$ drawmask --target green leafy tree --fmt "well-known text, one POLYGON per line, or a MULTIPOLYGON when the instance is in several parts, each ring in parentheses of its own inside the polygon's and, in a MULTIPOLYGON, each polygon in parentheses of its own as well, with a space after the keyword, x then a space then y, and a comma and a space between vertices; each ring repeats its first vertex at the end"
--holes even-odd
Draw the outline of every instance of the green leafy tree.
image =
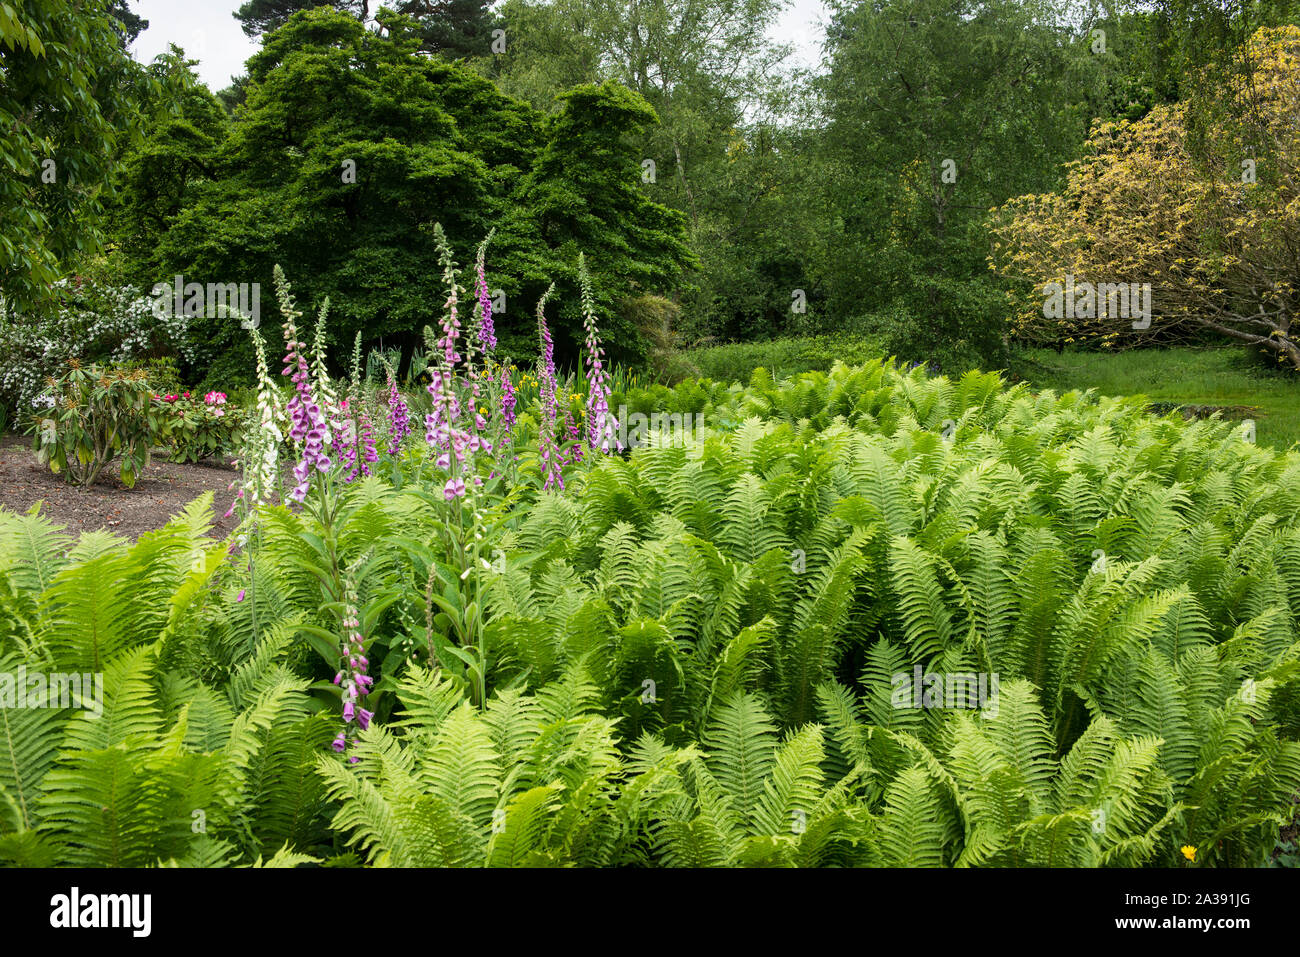
POLYGON ((252 37, 275 31, 282 26, 297 12, 323 7, 327 7, 351 14, 364 22, 369 17, 369 0, 247 0, 232 15, 239 21, 245 34, 252 37))
POLYGON ((5 131, 0 147, 0 291, 3 296, 29 307, 48 300, 50 286, 72 262, 96 252, 103 240, 102 212, 115 159, 134 131, 141 99, 149 85, 143 69, 125 53, 120 37, 121 22, 111 17, 109 0, 46 0, 2 5, 0 13, 0 122, 5 131))
MULTIPOLYGON (((432 238, 424 228, 439 220, 457 248, 475 245, 504 214, 510 190, 530 161, 536 135, 532 111, 498 93, 488 81, 448 64, 415 55, 419 40, 412 21, 384 13, 387 36, 374 35, 352 16, 320 8, 299 14, 265 39, 263 49, 248 62, 247 103, 213 157, 199 149, 189 166, 198 178, 176 180, 192 192, 157 241, 156 255, 140 257, 140 280, 144 286, 182 272, 200 282, 268 282, 274 265, 333 306, 334 332, 346 342, 361 328, 369 339, 415 332, 425 323, 433 303, 440 301, 432 238)), ((248 345, 238 323, 212 319, 202 336, 212 356, 232 348, 230 374, 237 374, 248 345)), ((194 102, 187 132, 201 140, 219 127, 210 102, 194 102)), ((167 152, 161 159, 179 173, 185 154, 167 152)), ((152 202, 156 198, 137 191, 137 198, 152 202)))
MULTIPOLYGON (((581 251, 599 270, 593 272, 593 291, 611 339, 611 352, 620 357, 640 356, 646 347, 635 328, 612 308, 627 295, 675 289, 694 258, 685 242, 683 214, 650 199, 642 187, 636 136, 657 121, 654 112, 640 95, 610 80, 600 85, 579 86, 561 97, 563 111, 549 122, 545 145, 520 190, 520 198, 552 262, 552 268, 575 286, 577 257, 581 251)), ((569 327, 576 332, 579 326, 574 313, 569 327)), ((578 297, 568 296, 570 313, 578 297)))
POLYGON ((398 0, 394 9, 419 21, 422 40, 422 49, 444 55, 449 59, 487 56, 490 50, 495 23, 488 0, 398 0))
POLYGON ((221 163, 221 148, 230 130, 226 111, 192 71, 196 61, 186 61, 181 51, 174 46, 150 68, 167 94, 153 96, 146 106, 145 136, 126 151, 116 172, 115 198, 110 207, 111 234, 123 258, 136 264, 140 276, 157 274, 162 279, 158 245, 181 211, 198 197, 200 189, 218 177, 221 163))
MULTIPOLYGON (((536 347, 530 306, 554 278, 568 284, 575 303, 577 254, 587 253, 602 314, 613 325, 612 352, 629 357, 641 349, 634 332, 618 327, 619 303, 643 292, 673 292, 690 260, 679 215, 645 196, 634 138, 656 119, 644 100, 616 84, 576 92, 550 121, 469 69, 419 54, 421 25, 406 16, 381 10, 382 35, 371 32, 350 15, 322 8, 294 15, 248 63, 247 101, 229 125, 207 91, 191 87, 176 112, 157 111, 149 144, 128 157, 119 242, 131 280, 146 289, 180 274, 197 283, 267 283, 276 264, 318 300, 331 299, 331 337, 404 346, 408 358, 431 311, 445 297, 438 285, 437 257, 429 227, 440 222, 453 248, 466 254, 496 226, 491 252, 492 285, 508 294, 498 327, 510 351, 521 357, 536 347)), ((213 378, 247 376, 248 339, 236 321, 198 317, 194 324, 213 378)), ((575 308, 559 322, 560 356, 579 339, 580 315, 575 308)))
POLYGON ((1132 71, 1160 98, 1156 101, 1168 103, 1215 93, 1224 71, 1235 72, 1242 66, 1241 50, 1244 42, 1260 28, 1300 23, 1300 4, 1293 0, 1157 0, 1149 4, 1125 4, 1132 10, 1119 17, 1115 30, 1108 33, 1108 43, 1113 38, 1123 44, 1121 60, 1138 69, 1132 71))
POLYGON ((559 94, 578 85, 614 80, 644 97, 659 119, 637 136, 642 161, 648 161, 646 191, 656 201, 685 214, 691 250, 701 262, 697 287, 681 291, 689 333, 739 335, 777 331, 789 310, 791 288, 807 285, 796 254, 805 219, 790 184, 798 177, 807 153, 789 149, 790 82, 780 67, 790 48, 767 39, 782 4, 776 0, 639 0, 630 4, 601 0, 558 0, 548 3, 509 0, 500 9, 508 40, 504 55, 493 57, 489 69, 503 88, 550 112, 563 107, 559 94))
POLYGON ((1055 164, 1078 148, 1091 115, 1087 93, 1092 70, 1087 47, 1074 42, 1049 5, 1006 0, 887 2, 872 5, 836 4, 827 36, 831 70, 822 82, 826 120, 825 141, 834 214, 830 219, 834 254, 822 257, 824 281, 832 291, 833 314, 878 313, 892 317, 880 321, 893 349, 913 359, 974 357, 996 362, 1001 345, 998 293, 985 279, 986 211, 1027 184, 1056 180, 1055 164))

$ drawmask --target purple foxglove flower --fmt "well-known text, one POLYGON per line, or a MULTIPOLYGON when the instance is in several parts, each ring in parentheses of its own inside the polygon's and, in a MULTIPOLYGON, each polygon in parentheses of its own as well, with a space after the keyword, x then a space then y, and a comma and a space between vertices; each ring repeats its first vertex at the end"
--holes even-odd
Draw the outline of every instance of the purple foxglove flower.
POLYGON ((370 419, 367 411, 362 409, 358 416, 357 427, 354 431, 349 425, 344 436, 345 446, 343 456, 343 464, 348 470, 345 476, 345 482, 351 482, 359 476, 370 476, 369 463, 377 461, 377 456, 370 419))
POLYGON ((485 274, 485 250, 487 241, 485 240, 479 251, 476 265, 479 320, 478 325, 478 336, 483 352, 488 355, 497 345, 492 316, 492 304, 485 274))
POLYGON ((503 365, 500 376, 500 384, 502 395, 501 401, 502 419, 506 432, 510 433, 516 420, 515 410, 517 402, 514 388, 508 371, 503 365))
POLYGON ((289 401, 287 407, 290 422, 289 439, 301 447, 301 458, 293 470, 297 484, 288 497, 299 502, 303 501, 310 486, 310 475, 313 469, 324 473, 331 467, 331 460, 325 453, 324 448, 330 437, 328 426, 312 394, 309 370, 304 353, 306 346, 296 339, 296 328, 290 315, 285 318, 284 331, 287 349, 284 374, 290 375, 295 385, 295 394, 289 401))
POLYGON ((585 258, 579 254, 579 278, 586 335, 588 392, 586 409, 587 431, 587 444, 592 451, 611 452, 611 447, 621 451, 623 447, 617 436, 619 425, 616 417, 609 410, 609 399, 612 393, 609 384, 609 373, 604 369, 603 352, 598 334, 589 277, 585 264, 585 258))
POLYGON ((550 289, 539 303, 537 312, 542 352, 538 369, 538 378, 542 417, 539 427, 539 454, 543 466, 544 490, 555 488, 564 489, 561 460, 556 436, 558 409, 556 371, 554 363, 554 344, 544 316, 544 305, 550 289))
POLYGON ((341 665, 334 679, 334 684, 342 687, 342 712, 344 727, 336 740, 335 751, 344 751, 354 739, 353 720, 363 731, 373 719, 373 711, 365 708, 361 700, 369 693, 373 685, 373 678, 367 674, 368 661, 362 653, 365 642, 360 630, 360 616, 354 584, 349 573, 344 580, 343 641, 341 651, 341 665))
POLYGON ((409 408, 397 386, 395 381, 390 379, 390 386, 388 399, 389 411, 389 455, 396 455, 400 449, 401 442, 411 430, 409 408))

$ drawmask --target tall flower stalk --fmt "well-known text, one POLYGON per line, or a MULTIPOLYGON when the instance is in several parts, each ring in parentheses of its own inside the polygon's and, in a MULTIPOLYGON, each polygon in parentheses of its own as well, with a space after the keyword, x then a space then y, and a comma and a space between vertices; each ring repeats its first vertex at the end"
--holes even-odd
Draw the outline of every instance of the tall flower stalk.
POLYGON ((370 464, 379 461, 374 437, 373 426, 368 410, 360 405, 359 410, 349 426, 352 431, 352 438, 345 447, 343 458, 343 467, 347 470, 344 478, 345 482, 351 482, 360 476, 367 476, 371 474, 370 464))
POLYGON ((388 434, 389 438, 388 453, 396 456, 400 451, 402 442, 411 430, 409 408, 397 384, 395 373, 391 365, 385 360, 388 388, 388 434))
POLYGON ((347 417, 345 425, 347 431, 343 441, 343 466, 347 470, 343 481, 350 482, 361 476, 371 475, 370 464, 378 461, 371 419, 365 398, 365 384, 362 380, 361 363, 361 334, 359 330, 355 337, 348 399, 344 404, 347 417))
POLYGON ((510 377, 508 368, 502 363, 498 382, 500 393, 501 418, 504 434, 509 437, 516 420, 516 410, 517 400, 513 384, 510 377))
POLYGON ((284 438, 280 423, 285 413, 280 406, 278 393, 270 378, 264 342, 257 329, 250 329, 256 355, 257 371, 257 402, 254 422, 245 430, 242 463, 244 476, 239 495, 247 509, 252 510, 262 503, 271 501, 272 495, 280 492, 279 447, 284 438))
MULTIPOLYGON (((340 753, 345 751, 355 742, 357 732, 367 729, 374 713, 364 708, 364 700, 373 687, 373 680, 368 673, 369 662, 366 656, 365 639, 362 633, 356 588, 350 572, 345 572, 343 578, 344 593, 343 597, 342 648, 339 667, 333 683, 340 688, 342 699, 342 714, 344 725, 332 743, 333 750, 340 753)), ((354 754, 348 760, 355 764, 358 759, 354 754)))
POLYGON ((318 401, 328 420, 333 424, 339 419, 340 397, 335 389, 328 373, 325 357, 325 331, 330 301, 327 296, 318 314, 314 332, 311 359, 311 368, 318 401))
POLYGON ((580 252, 578 265, 582 309, 586 334, 586 358, 588 389, 586 408, 587 444, 592 451, 598 450, 606 454, 624 448, 618 437, 619 423, 608 407, 611 393, 609 374, 604 365, 604 355, 598 333, 590 279, 584 256, 580 252))
MULTIPOLYGON (((483 405, 482 382, 476 363, 477 353, 482 353, 484 376, 490 362, 490 349, 495 347, 496 341, 491 315, 491 302, 487 292, 485 273, 485 251, 492 234, 491 230, 479 247, 476 258, 476 283, 478 291, 477 314, 472 325, 474 334, 465 336, 464 369, 469 388, 469 432, 467 447, 473 459, 472 453, 492 451, 492 443, 486 436, 487 422, 483 405)), ((468 470, 474 485, 482 484, 476 469, 472 467, 468 470)))
POLYGON ((288 497, 302 503, 309 489, 313 470, 326 474, 332 463, 325 450, 332 438, 325 416, 313 393, 311 377, 305 354, 306 345, 299 340, 296 319, 302 314, 296 309, 283 270, 277 264, 273 275, 283 317, 283 332, 286 345, 283 374, 291 376, 296 392, 288 402, 289 438, 299 450, 299 460, 292 471, 297 483, 288 497))
MULTIPOLYGON (((491 451, 492 445, 483 433, 487 423, 479 407, 480 385, 476 371, 477 338, 482 343, 482 302, 477 320, 470 323, 462 342, 459 309, 461 289, 457 282, 456 266, 440 224, 433 231, 448 293, 441 322, 442 335, 433 344, 432 382, 429 387, 434 409, 426 418, 426 438, 434 450, 435 465, 446 477, 441 496, 449 505, 442 527, 448 562, 466 589, 461 614, 449 613, 461 647, 477 651, 475 691, 480 706, 486 706, 486 646, 481 613, 481 558, 486 520, 475 457, 479 451, 491 451), (463 412, 462 395, 472 403, 467 417, 463 412), (457 376, 462 370, 469 385, 463 387, 457 376)), ((437 570, 430 568, 430 590, 437 570)), ((430 609, 429 626, 432 641, 432 614, 430 609)))
POLYGON ((485 261, 486 249, 496 231, 493 227, 478 248, 476 259, 476 288, 478 303, 478 311, 477 334, 486 364, 497 344, 492 315, 492 304, 485 273, 485 261))
POLYGON ((461 327, 458 316, 460 288, 456 280, 456 267, 440 224, 434 224, 434 236, 448 291, 441 322, 442 334, 437 341, 428 389, 433 401, 433 409, 426 417, 426 438, 435 453, 435 466, 447 476, 443 488, 444 497, 449 501, 463 497, 466 489, 463 473, 466 452, 471 449, 472 436, 461 424, 461 403, 457 388, 456 373, 461 357, 457 350, 461 327))
POLYGON ((508 462, 501 461, 501 454, 509 444, 516 417, 517 398, 510 376, 508 360, 494 362, 494 351, 498 343, 494 327, 492 299, 487 280, 485 264, 486 250, 495 232, 493 228, 478 247, 475 264, 475 282, 477 297, 475 336, 482 354, 482 371, 475 372, 472 351, 466 364, 470 374, 472 401, 476 410, 475 427, 480 437, 480 447, 484 452, 496 450, 498 467, 491 471, 489 478, 497 477, 499 468, 513 474, 513 458, 508 462), (485 435, 485 430, 490 430, 490 441, 485 435))
POLYGON ((541 420, 539 424, 539 454, 544 490, 563 489, 562 460, 557 434, 558 411, 556 369, 554 363, 554 345, 544 314, 545 304, 555 288, 552 282, 537 304, 537 317, 541 349, 538 367, 539 396, 541 409, 541 420))

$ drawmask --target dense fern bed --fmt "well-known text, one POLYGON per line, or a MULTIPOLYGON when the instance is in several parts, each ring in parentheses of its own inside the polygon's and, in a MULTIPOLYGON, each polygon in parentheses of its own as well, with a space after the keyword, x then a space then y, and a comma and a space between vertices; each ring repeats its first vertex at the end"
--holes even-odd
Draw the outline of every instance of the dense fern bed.
POLYGON ((1300 457, 1253 446, 1237 424, 1152 417, 1135 401, 1029 392, 982 373, 953 382, 876 363, 772 383, 763 372, 702 409, 706 427, 680 441, 591 462, 558 494, 494 478, 470 558, 442 545, 456 516, 418 482, 419 463, 329 491, 328 508, 267 508, 226 543, 207 536, 205 500, 134 544, 102 532, 71 539, 44 517, 0 512, 0 674, 102 674, 102 715, 86 707, 44 708, 0 706, 0 860, 20 865, 282 864, 481 865, 1243 866, 1268 862, 1300 789, 1300 457), (343 755, 330 746, 342 726, 333 671, 351 605, 375 676, 372 721, 343 755), (977 704, 931 690, 971 675, 981 690, 977 704), (321 583, 341 575, 352 591, 337 605, 321 583))

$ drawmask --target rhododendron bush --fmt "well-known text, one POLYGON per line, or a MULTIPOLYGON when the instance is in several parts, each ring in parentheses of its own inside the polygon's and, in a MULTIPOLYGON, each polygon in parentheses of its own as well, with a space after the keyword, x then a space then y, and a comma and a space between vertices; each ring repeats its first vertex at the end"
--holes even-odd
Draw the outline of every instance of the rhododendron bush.
POLYGON ((159 440, 166 446, 170 460, 176 462, 196 462, 203 459, 223 456, 234 450, 243 423, 239 411, 229 404, 226 393, 210 391, 200 397, 187 392, 175 394, 154 395, 153 399, 159 410, 158 418, 159 440))
POLYGON ((152 445, 160 432, 159 416, 152 407, 152 399, 146 375, 141 370, 128 371, 81 365, 74 360, 67 372, 50 382, 30 421, 37 460, 79 487, 93 485, 109 462, 118 460, 120 482, 129 489, 149 462, 152 445))

